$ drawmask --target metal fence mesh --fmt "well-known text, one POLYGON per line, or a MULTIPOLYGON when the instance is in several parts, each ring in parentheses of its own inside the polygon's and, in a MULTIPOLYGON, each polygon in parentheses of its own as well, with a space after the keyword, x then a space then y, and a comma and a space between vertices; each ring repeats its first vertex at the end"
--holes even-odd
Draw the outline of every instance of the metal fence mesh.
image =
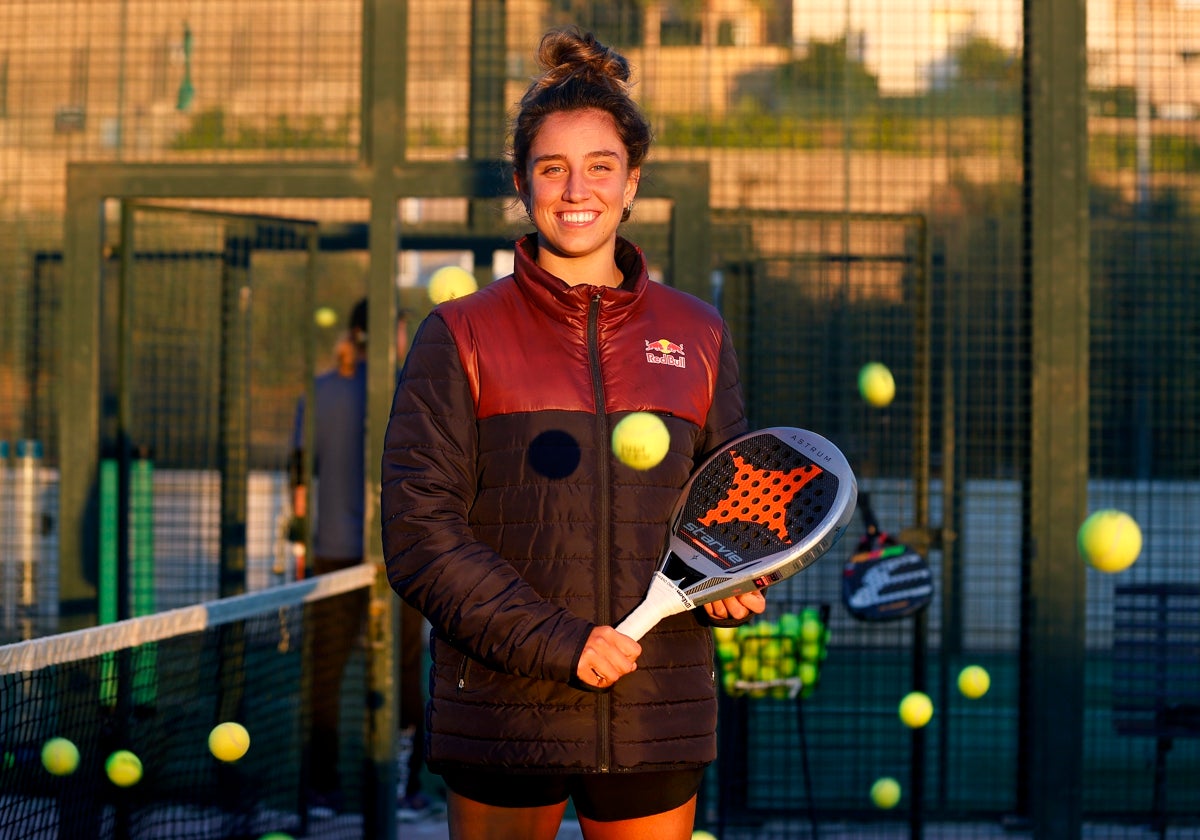
MULTIPOLYGON (((57 619, 57 476, 62 414, 72 403, 59 384, 68 164, 367 166, 375 92, 389 91, 406 162, 502 158, 508 114, 533 73, 536 40, 549 25, 576 22, 626 53, 657 138, 649 164, 702 160, 709 165, 709 277, 685 279, 718 302, 734 330, 754 425, 802 424, 840 443, 851 458, 885 528, 922 543, 935 575, 936 598, 923 618, 876 625, 855 621, 839 603, 845 546, 771 595, 771 616, 828 604, 830 648, 819 686, 801 708, 783 698, 725 697, 721 764, 706 788, 702 820, 732 836, 809 837, 812 808, 826 836, 897 837, 913 831, 965 838, 1027 831, 1030 805, 1021 795, 1022 634, 1030 617, 1023 571, 1031 403, 1030 290, 1027 285, 1023 5, 1019 0, 690 3, 415 1, 403 4, 405 29, 388 45, 374 36, 400 5, 387 2, 9 0, 0 4, 0 519, 4 631, 10 638, 48 633, 57 619), (856 393, 856 375, 866 361, 884 361, 896 376, 896 401, 875 409, 856 393), (897 721, 896 702, 918 684, 935 702, 934 720, 917 735, 897 721), (963 698, 954 681, 968 663, 988 668, 992 687, 980 700, 963 698), (890 811, 872 806, 868 789, 883 774, 901 782, 902 803, 890 811), (720 773, 745 772, 746 795, 722 799, 720 773), (403 79, 374 75, 386 50, 397 50, 403 79), (810 804, 802 758, 812 770, 810 804)), ((1171 837, 1198 836, 1200 737, 1176 736, 1164 759, 1156 736, 1121 734, 1114 725, 1112 653, 1118 584, 1195 586, 1200 459, 1193 428, 1200 391, 1196 185, 1200 8, 1165 0, 1088 3, 1089 427, 1089 508, 1120 507, 1138 519, 1146 538, 1139 562, 1119 576, 1089 571, 1083 603, 1086 663, 1081 799, 1089 837, 1118 838, 1169 819, 1171 837)), ((120 407, 154 468, 157 555, 177 554, 181 588, 160 592, 157 609, 214 596, 222 550, 219 475, 231 433, 242 439, 252 520, 247 545, 252 587, 270 585, 292 412, 310 374, 324 365, 349 303, 367 291, 369 202, 360 196, 272 194, 260 198, 171 202, 172 210, 138 206, 132 259, 122 268, 119 202, 105 204, 107 253, 97 261, 106 331, 96 359, 109 424, 120 407), (231 272, 249 272, 256 294, 238 370, 227 361, 231 272), (253 424, 241 431, 222 418, 222 387, 236 371, 253 396, 253 424), (233 216, 272 217, 275 233, 247 232, 233 216), (296 225, 315 225, 313 251, 290 247, 296 225), (133 278, 123 322, 115 291, 123 270, 133 278), (335 328, 315 327, 313 308, 333 308, 335 328), (127 342, 129 369, 111 368, 116 343, 127 342)), ((512 264, 509 249, 482 238, 524 229, 510 201, 400 196, 395 292, 415 323, 428 311, 428 277, 445 263, 499 276, 512 264)), ((640 201, 626 233, 645 248, 654 274, 669 277, 676 209, 669 198, 640 201)))

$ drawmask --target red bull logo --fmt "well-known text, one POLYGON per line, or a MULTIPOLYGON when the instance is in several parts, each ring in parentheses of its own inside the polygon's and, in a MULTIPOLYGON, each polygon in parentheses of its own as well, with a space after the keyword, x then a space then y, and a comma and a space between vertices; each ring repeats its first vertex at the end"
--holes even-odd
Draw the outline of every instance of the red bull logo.
POLYGON ((682 344, 678 344, 665 338, 652 341, 645 340, 646 360, 652 364, 663 364, 681 368, 686 368, 685 350, 682 344))

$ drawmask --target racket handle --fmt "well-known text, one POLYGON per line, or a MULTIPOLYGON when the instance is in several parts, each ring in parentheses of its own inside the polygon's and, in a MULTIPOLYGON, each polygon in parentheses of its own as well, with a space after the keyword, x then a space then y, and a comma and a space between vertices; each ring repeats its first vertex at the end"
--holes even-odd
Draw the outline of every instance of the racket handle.
POLYGON ((618 631, 638 641, 662 619, 668 616, 682 612, 694 606, 684 593, 660 572, 656 572, 643 602, 614 628, 618 631))
POLYGON ((636 641, 640 639, 664 617, 650 602, 644 602, 617 625, 615 629, 636 641))

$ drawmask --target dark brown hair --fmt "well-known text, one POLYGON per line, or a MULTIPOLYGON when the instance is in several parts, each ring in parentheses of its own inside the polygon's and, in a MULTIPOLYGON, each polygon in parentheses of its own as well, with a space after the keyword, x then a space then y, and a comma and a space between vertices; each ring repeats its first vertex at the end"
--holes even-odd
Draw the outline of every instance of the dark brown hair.
POLYGON ((512 130, 511 160, 519 178, 524 181, 530 148, 545 119, 554 113, 595 108, 610 113, 628 156, 628 164, 631 169, 641 166, 648 153, 652 137, 649 123, 630 95, 631 67, 624 56, 600 42, 592 35, 572 26, 549 31, 542 38, 537 54, 542 73, 533 80, 520 102, 512 130))

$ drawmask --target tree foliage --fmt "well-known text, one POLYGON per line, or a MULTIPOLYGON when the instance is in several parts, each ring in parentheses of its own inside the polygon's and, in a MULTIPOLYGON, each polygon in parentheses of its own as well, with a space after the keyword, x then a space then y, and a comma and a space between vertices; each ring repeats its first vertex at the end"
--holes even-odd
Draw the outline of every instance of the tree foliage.
POLYGON ((987 38, 973 34, 957 47, 953 52, 956 71, 955 80, 961 86, 975 88, 985 87, 995 90, 1018 91, 1021 85, 1022 65, 1019 55, 1009 51, 987 38))
POLYGON ((779 82, 787 88, 800 92, 820 93, 832 98, 847 96, 853 99, 874 98, 878 96, 878 79, 867 70, 861 60, 850 57, 845 37, 832 41, 811 41, 803 58, 782 65, 779 69, 779 82))
POLYGON ((767 111, 789 113, 818 114, 844 114, 847 110, 857 112, 877 101, 879 96, 878 78, 869 72, 861 60, 850 55, 845 37, 829 41, 811 41, 802 56, 766 71, 746 74, 739 79, 735 92, 739 100, 755 102, 767 111))

